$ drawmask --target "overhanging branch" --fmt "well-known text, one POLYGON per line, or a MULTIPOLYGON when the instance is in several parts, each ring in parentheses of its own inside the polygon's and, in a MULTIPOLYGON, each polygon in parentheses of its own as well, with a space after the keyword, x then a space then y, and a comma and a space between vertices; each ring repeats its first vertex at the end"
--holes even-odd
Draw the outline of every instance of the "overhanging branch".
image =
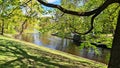
POLYGON ((85 12, 79 12, 66 9, 59 5, 48 3, 45 2, 41 0, 38 0, 38 2, 48 7, 56 8, 65 13, 78 16, 88 16, 93 15, 91 19, 91 27, 87 32, 83 33, 79 33, 77 34, 82 34, 83 35, 87 34, 92 31, 93 27, 94 19, 105 9, 110 5, 110 4, 115 3, 117 2, 114 0, 107 0, 99 7, 91 11, 85 12))
POLYGON ((115 3, 114 0, 106 0, 103 5, 102 5, 96 9, 91 11, 85 12, 79 12, 66 9, 59 5, 48 3, 47 3, 42 0, 38 0, 38 2, 48 7, 56 8, 65 13, 78 16, 89 16, 94 14, 98 12, 99 11, 103 10, 107 7, 112 3, 115 3))

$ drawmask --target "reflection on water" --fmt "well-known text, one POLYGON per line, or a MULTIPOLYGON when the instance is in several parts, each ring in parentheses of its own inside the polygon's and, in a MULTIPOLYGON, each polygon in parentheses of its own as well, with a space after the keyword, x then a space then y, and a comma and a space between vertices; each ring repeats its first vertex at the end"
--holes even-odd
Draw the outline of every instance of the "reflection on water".
POLYGON ((24 34, 20 36, 16 36, 17 39, 23 40, 29 42, 31 42, 38 45, 47 47, 53 49, 59 50, 62 51, 75 55, 84 57, 90 59, 105 63, 107 64, 109 59, 110 53, 110 51, 106 49, 100 48, 98 48, 99 52, 99 55, 95 54, 94 49, 90 48, 89 49, 85 48, 84 48, 80 50, 78 46, 75 45, 72 41, 72 40, 67 39, 63 39, 58 37, 45 34, 43 35, 39 33, 32 33, 30 34, 24 34))

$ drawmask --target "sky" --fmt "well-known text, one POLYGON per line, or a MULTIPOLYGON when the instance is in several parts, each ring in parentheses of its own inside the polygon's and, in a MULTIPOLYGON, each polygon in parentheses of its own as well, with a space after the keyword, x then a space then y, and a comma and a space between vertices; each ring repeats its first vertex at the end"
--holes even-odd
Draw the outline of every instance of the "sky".
MULTIPOLYGON (((48 3, 58 4, 59 5, 61 1, 62 0, 47 0, 48 3)), ((51 10, 52 8, 44 6, 43 5, 44 10, 51 10)))
POLYGON ((57 0, 47 0, 48 3, 53 3, 59 1, 57 0))
POLYGON ((59 4, 60 2, 60 0, 47 0, 48 4, 49 3, 59 4))
MULTIPOLYGON (((47 0, 48 4, 49 3, 60 5, 61 0, 47 0)), ((52 10, 53 10, 53 8, 47 7, 43 5, 41 6, 43 7, 45 11, 52 10)), ((52 13, 48 14, 44 14, 40 17, 51 17, 52 15, 52 13)))

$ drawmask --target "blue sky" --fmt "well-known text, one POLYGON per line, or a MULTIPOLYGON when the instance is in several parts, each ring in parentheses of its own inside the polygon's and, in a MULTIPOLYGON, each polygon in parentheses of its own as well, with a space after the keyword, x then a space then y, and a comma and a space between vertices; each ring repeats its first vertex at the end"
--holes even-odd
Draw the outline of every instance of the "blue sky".
POLYGON ((60 0, 47 0, 48 4, 49 3, 59 4, 60 2, 60 0))
MULTIPOLYGON (((58 4, 59 5, 61 1, 62 0, 47 0, 48 3, 58 4)), ((44 6, 42 7, 46 10, 52 10, 52 8, 44 6)))

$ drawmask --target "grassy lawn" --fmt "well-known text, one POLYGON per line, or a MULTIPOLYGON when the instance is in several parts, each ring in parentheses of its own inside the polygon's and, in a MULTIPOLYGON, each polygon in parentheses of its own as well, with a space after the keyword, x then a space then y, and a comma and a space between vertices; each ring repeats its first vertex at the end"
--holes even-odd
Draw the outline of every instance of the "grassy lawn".
POLYGON ((81 57, 75 56, 70 54, 55 50, 52 50, 48 48, 46 48, 42 46, 40 46, 26 42, 17 40, 15 39, 8 38, 1 36, 0 37, 0 68, 106 68, 107 66, 107 65, 94 61, 86 59, 81 57))

